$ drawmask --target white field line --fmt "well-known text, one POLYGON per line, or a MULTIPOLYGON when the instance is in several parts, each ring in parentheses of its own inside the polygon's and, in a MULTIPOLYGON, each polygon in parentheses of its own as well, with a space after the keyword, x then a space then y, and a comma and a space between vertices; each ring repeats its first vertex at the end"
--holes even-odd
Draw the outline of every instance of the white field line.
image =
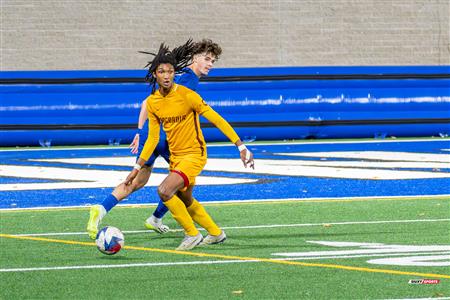
POLYGON ((379 300, 449 300, 450 298, 450 297, 429 297, 427 298, 400 298, 392 299, 394 298, 378 299, 379 300))
MULTIPOLYGON (((230 204, 248 203, 271 202, 284 202, 307 201, 349 201, 356 200, 354 201, 365 200, 378 200, 403 199, 401 198, 410 199, 433 198, 439 198, 446 197, 450 199, 450 194, 439 194, 437 195, 414 195, 392 196, 347 197, 335 197, 313 198, 302 198, 260 199, 232 200, 222 200, 210 201, 202 202, 202 204, 225 204, 232 203, 230 204)), ((91 205, 84 205, 82 206, 58 206, 40 207, 18 208, 0 208, 0 212, 3 211, 17 211, 40 210, 53 210, 76 209, 88 208, 91 205)), ((137 207, 156 206, 157 203, 144 204, 134 203, 130 203, 126 204, 118 204, 117 207, 137 207)))
MULTIPOLYGON (((377 139, 370 140, 366 140, 358 141, 354 140, 348 141, 318 141, 282 142, 278 141, 274 142, 257 142, 247 143, 247 146, 255 146, 288 145, 294 145, 325 144, 353 144, 376 143, 388 143, 419 142, 435 142, 450 141, 450 139, 442 138, 436 138, 434 139, 403 139, 399 140, 395 139, 385 140, 375 140, 377 139)), ((39 148, 24 148, 4 149, 0 149, 0 152, 10 152, 33 151, 62 151, 85 150, 100 150, 123 149, 128 149, 128 146, 115 146, 93 147, 80 147, 60 148, 56 147, 46 148, 43 147, 39 148)), ((212 144, 207 144, 207 147, 235 147, 235 145, 227 143, 223 144, 219 143, 212 144)))
MULTIPOLYGON (((0 269, 0 272, 18 272, 41 271, 65 270, 84 269, 122 268, 133 267, 149 267, 166 266, 187 265, 210 264, 240 263, 245 262, 259 262, 259 260, 251 260, 247 261, 237 260, 221 260, 219 261, 204 261, 182 262, 145 263, 131 264, 96 265, 76 266, 39 267, 33 268, 14 268, 0 269)), ((400 220, 378 221, 346 222, 313 223, 295 224, 256 225, 250 226, 243 226, 223 227, 223 229, 254 229, 263 228, 286 227, 322 226, 326 224, 333 225, 348 225, 371 224, 396 223, 436 222, 446 221, 450 221, 450 219, 427 219, 423 220, 400 220)), ((411 253, 395 254, 388 254, 358 255, 341 255, 321 257, 317 257, 317 259, 348 258, 358 257, 396 255, 405 255, 411 253)), ((71 233, 53 233, 31 234, 16 234, 16 236, 47 236, 70 235, 85 235, 85 232, 73 232, 71 233)), ((305 258, 276 258, 273 260, 293 260, 316 259, 316 257, 305 258)), ((124 233, 141 233, 150 232, 147 230, 140 231, 124 231, 124 233)), ((435 252, 431 253, 416 253, 421 255, 428 254, 447 254, 448 252, 435 252)), ((172 230, 175 231, 182 231, 180 230, 172 230)))
MULTIPOLYGON (((380 224, 403 223, 410 223, 433 222, 446 222, 450 221, 450 219, 420 219, 416 220, 392 220, 370 221, 363 221, 341 222, 333 222, 313 223, 291 224, 283 224, 261 225, 237 226, 221 227, 225 230, 238 229, 236 230, 245 229, 263 229, 272 228, 295 227, 310 227, 314 226, 335 225, 351 225, 374 224, 380 224)), ((67 232, 65 233, 39 233, 15 234, 11 234, 17 236, 53 236, 76 235, 86 235, 86 232, 67 232)), ((152 232, 149 230, 136 230, 132 231, 122 231, 126 234, 139 233, 145 233, 152 232)), ((182 229, 178 229, 174 230, 169 231, 175 232, 182 231, 182 229)), ((200 230, 204 230, 201 227, 200 230)))
POLYGON ((171 266, 182 265, 189 265, 212 264, 221 264, 243 262, 257 262, 259 261, 254 261, 230 260, 220 260, 218 261, 202 261, 180 262, 172 262, 150 263, 122 264, 100 265, 63 266, 55 267, 47 267, 25 268, 20 268, 0 269, 0 272, 16 272, 39 271, 62 270, 87 269, 93 269, 116 268, 141 267, 171 266))
POLYGON ((422 255, 441 255, 450 254, 450 252, 446 251, 438 251, 436 252, 416 252, 394 253, 387 253, 371 254, 349 255, 332 255, 322 256, 300 257, 292 257, 282 259, 284 260, 315 260, 320 259, 320 260, 324 259, 345 258, 356 258, 369 257, 398 256, 422 255))
MULTIPOLYGON (((219 260, 213 261, 210 260, 206 261, 177 262, 142 263, 128 264, 92 265, 68 266, 43 267, 25 268, 10 268, 0 269, 0 273, 5 272, 19 272, 42 271, 74 270, 83 269, 95 269, 118 268, 143 267, 177 266, 182 265, 197 265, 218 264, 239 263, 262 262, 259 260, 219 260)), ((408 255, 413 253, 394 254, 390 253, 388 254, 360 255, 346 256, 333 256, 321 257, 299 258, 273 258, 273 260, 286 261, 294 260, 317 259, 348 258, 367 257, 371 257, 375 256, 379 257, 386 256, 403 256, 408 255)), ((434 252, 432 253, 416 253, 421 255, 434 254, 445 254, 449 252, 434 252)))

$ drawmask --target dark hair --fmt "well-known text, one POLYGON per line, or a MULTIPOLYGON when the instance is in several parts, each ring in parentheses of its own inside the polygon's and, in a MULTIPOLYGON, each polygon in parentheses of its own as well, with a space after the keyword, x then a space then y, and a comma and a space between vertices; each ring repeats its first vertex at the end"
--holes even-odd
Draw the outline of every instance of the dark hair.
POLYGON ((193 55, 195 55, 205 53, 211 53, 218 59, 221 54, 222 54, 222 50, 221 47, 210 39, 203 39, 199 42, 196 42, 193 47, 193 55))
POLYGON ((145 78, 146 81, 149 82, 152 87, 152 95, 155 91, 156 87, 156 79, 153 75, 159 65, 167 63, 172 65, 174 67, 175 73, 180 73, 186 66, 190 64, 193 54, 194 45, 191 38, 186 43, 180 46, 175 48, 171 51, 168 46, 161 42, 161 44, 157 54, 149 52, 139 51, 141 53, 148 54, 154 56, 153 60, 149 61, 145 67, 148 68, 148 72, 145 78))

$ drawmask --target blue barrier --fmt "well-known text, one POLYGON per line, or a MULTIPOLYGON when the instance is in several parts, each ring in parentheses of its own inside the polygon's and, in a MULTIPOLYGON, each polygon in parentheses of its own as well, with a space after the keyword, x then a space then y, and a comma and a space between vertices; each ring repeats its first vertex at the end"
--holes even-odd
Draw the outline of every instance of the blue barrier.
MULTIPOLYGON (((198 91, 209 104, 234 126, 240 137, 249 140, 324 138, 340 138, 430 136, 448 135, 450 131, 450 66, 415 66, 411 67, 291 67, 214 69, 200 85, 198 91)), ((130 142, 134 134, 141 102, 149 95, 150 87, 142 81, 146 70, 105 71, 24 71, 0 72, 0 146, 68 145, 85 144, 122 144, 130 142)), ((222 141, 227 140, 219 131, 202 119, 206 141, 222 141)))

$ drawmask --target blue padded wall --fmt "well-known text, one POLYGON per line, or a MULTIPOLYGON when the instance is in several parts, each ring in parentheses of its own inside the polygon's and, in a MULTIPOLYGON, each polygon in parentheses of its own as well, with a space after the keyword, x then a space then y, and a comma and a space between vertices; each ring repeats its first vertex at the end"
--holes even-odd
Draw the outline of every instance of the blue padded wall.
MULTIPOLYGON (((315 138, 354 138, 395 136, 399 137, 448 135, 450 131, 450 66, 387 67, 286 67, 214 69, 206 80, 201 82, 198 92, 218 112, 233 125, 242 139, 270 140, 315 138), (427 78, 429 74, 438 76, 427 78)), ((76 71, 0 72, 0 146, 33 146, 43 144, 59 145, 129 143, 134 135, 141 102, 148 96, 150 89, 148 85, 138 81, 146 75, 145 70, 120 70, 116 71, 76 71)), ((223 141, 227 139, 216 129, 211 127, 206 120, 202 120, 206 141, 223 141)))

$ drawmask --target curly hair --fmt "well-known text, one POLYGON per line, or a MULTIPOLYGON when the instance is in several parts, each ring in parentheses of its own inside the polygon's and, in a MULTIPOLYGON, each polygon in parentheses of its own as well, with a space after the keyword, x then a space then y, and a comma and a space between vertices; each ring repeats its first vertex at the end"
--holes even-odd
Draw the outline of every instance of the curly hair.
POLYGON ((149 61, 145 67, 148 68, 148 72, 145 78, 145 81, 149 82, 152 87, 152 95, 156 89, 156 78, 152 75, 161 64, 170 64, 174 67, 175 73, 181 73, 184 68, 189 65, 191 61, 194 54, 194 44, 191 38, 186 43, 180 46, 170 50, 168 46, 163 43, 162 42, 157 53, 156 54, 151 52, 139 51, 141 53, 148 54, 154 56, 153 60, 149 61))
POLYGON ((195 55, 205 53, 211 53, 217 58, 215 59, 219 59, 219 57, 222 53, 222 51, 221 47, 210 39, 203 39, 199 42, 196 42, 193 47, 193 55, 195 55))

